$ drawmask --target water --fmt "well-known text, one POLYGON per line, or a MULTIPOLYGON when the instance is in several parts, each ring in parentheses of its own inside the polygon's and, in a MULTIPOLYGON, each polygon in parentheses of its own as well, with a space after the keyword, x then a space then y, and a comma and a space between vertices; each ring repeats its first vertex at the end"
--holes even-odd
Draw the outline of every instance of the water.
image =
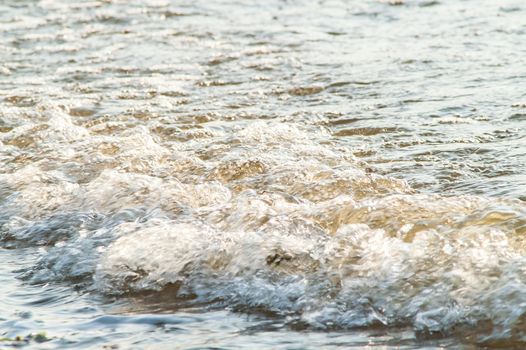
POLYGON ((283 349, 368 347, 412 349, 429 348, 525 347, 526 337, 526 127, 526 5, 522 0, 289 1, 126 1, 4 0, 0 5, 0 291, 1 347, 96 349, 269 348, 283 349))

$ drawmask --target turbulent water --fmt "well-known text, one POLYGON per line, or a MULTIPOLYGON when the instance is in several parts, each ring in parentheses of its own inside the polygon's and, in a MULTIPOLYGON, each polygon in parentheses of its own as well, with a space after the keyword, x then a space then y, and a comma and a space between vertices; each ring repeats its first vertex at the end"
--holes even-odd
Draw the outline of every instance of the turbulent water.
POLYGON ((158 0, 127 1, 3 0, 0 7, 0 301, 0 347, 96 349, 253 348, 287 349, 356 347, 409 348, 521 346, 526 346, 526 3, 521 0, 415 0, 393 1, 363 0, 178 1, 158 0))

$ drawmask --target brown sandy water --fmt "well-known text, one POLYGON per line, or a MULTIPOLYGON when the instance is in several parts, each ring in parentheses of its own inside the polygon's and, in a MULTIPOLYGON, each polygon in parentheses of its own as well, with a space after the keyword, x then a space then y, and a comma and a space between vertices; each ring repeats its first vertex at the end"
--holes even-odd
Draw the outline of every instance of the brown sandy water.
POLYGON ((0 330, 0 347, 96 349, 104 348, 143 349, 273 348, 282 349, 370 347, 411 349, 430 348, 525 347, 526 337, 526 50, 526 5, 521 1, 342 1, 126 1, 4 0, 0 5, 0 330))

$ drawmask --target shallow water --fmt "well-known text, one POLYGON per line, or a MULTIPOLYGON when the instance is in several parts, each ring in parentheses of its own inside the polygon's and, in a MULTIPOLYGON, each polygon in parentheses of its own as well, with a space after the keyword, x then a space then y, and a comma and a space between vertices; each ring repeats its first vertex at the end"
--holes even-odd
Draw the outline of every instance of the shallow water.
POLYGON ((0 7, 0 316, 1 347, 20 346, 48 349, 152 348, 272 348, 281 349, 371 347, 403 349, 457 347, 523 347, 526 340, 526 56, 526 5, 523 1, 425 0, 387 1, 168 1, 158 0, 126 1, 4 0, 0 7))

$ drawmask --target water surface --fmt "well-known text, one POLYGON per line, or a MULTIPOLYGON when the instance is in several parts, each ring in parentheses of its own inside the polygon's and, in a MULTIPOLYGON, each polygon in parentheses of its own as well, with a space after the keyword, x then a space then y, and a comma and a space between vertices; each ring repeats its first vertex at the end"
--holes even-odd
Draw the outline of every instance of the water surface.
POLYGON ((85 349, 262 348, 281 349, 371 347, 407 349, 453 347, 523 347, 526 339, 526 126, 526 4, 519 0, 291 1, 128 1, 4 0, 0 5, 0 256, 0 333, 5 338, 0 346, 85 349))

